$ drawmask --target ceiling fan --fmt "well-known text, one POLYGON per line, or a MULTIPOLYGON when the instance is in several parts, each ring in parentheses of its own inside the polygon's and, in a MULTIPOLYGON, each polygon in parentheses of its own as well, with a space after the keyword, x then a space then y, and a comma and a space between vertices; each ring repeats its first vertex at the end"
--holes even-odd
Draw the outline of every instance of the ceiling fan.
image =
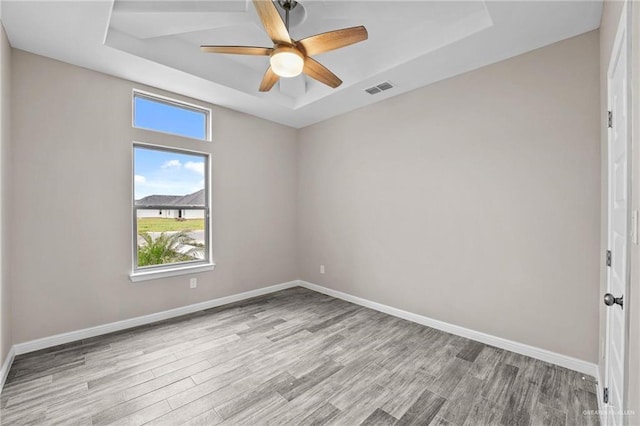
POLYGON ((294 77, 303 73, 333 88, 340 86, 343 82, 335 74, 315 60, 310 56, 334 50, 366 40, 368 36, 365 26, 359 26, 321 33, 298 41, 291 39, 289 32, 289 13, 298 3, 293 0, 278 0, 279 5, 285 10, 285 22, 283 22, 272 0, 253 0, 254 5, 264 27, 274 44, 272 48, 244 46, 224 46, 204 45, 200 47, 202 51, 212 53, 237 54, 245 55, 270 56, 270 65, 265 74, 259 88, 261 92, 268 92, 281 77, 294 77))

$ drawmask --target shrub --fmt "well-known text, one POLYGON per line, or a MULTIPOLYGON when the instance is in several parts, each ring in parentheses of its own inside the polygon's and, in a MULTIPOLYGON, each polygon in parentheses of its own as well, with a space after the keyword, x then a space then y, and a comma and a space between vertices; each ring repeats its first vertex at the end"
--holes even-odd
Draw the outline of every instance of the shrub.
POLYGON ((173 232, 169 233, 163 232, 155 239, 147 232, 142 232, 138 235, 143 239, 143 243, 138 245, 137 249, 138 253, 138 266, 146 266, 182 262, 194 260, 197 254, 202 253, 204 248, 185 232, 181 231, 179 232, 173 232), (184 253, 180 253, 179 248, 183 245, 191 245, 195 247, 184 253))

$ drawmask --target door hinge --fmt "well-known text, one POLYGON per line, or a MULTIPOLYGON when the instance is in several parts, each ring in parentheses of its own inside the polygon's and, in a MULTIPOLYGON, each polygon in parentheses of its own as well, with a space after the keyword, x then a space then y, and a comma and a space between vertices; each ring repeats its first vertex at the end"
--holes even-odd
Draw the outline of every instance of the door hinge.
POLYGON ((606 405, 609 401, 609 391, 608 387, 607 387, 603 389, 603 401, 606 405))
POLYGON ((608 111, 608 128, 612 128, 613 126, 613 120, 612 111, 608 111))
POLYGON ((611 250, 607 250, 606 255, 606 265, 609 267, 611 267, 612 263, 612 255, 611 250))

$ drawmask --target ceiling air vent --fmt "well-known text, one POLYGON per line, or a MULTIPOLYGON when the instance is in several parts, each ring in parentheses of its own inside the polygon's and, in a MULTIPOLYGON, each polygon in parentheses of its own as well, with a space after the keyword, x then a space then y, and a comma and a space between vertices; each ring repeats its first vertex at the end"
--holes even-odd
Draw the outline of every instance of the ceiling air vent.
POLYGON ((372 87, 365 89, 366 92, 372 95, 385 91, 394 87, 389 81, 387 81, 372 87))

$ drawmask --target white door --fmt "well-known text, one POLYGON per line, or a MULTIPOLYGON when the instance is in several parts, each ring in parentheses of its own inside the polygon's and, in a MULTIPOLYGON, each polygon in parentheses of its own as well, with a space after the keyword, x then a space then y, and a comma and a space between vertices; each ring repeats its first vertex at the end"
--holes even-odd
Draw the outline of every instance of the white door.
POLYGON ((628 207, 629 179, 628 151, 629 147, 628 110, 628 89, 627 50, 628 46, 626 8, 625 4, 614 44, 608 72, 608 103, 611 116, 608 132, 608 239, 611 261, 607 276, 607 292, 605 296, 606 312, 605 380, 604 387, 607 395, 606 412, 606 425, 622 425, 623 421, 625 336, 625 325, 624 296, 628 279, 628 234, 629 211, 628 207))

